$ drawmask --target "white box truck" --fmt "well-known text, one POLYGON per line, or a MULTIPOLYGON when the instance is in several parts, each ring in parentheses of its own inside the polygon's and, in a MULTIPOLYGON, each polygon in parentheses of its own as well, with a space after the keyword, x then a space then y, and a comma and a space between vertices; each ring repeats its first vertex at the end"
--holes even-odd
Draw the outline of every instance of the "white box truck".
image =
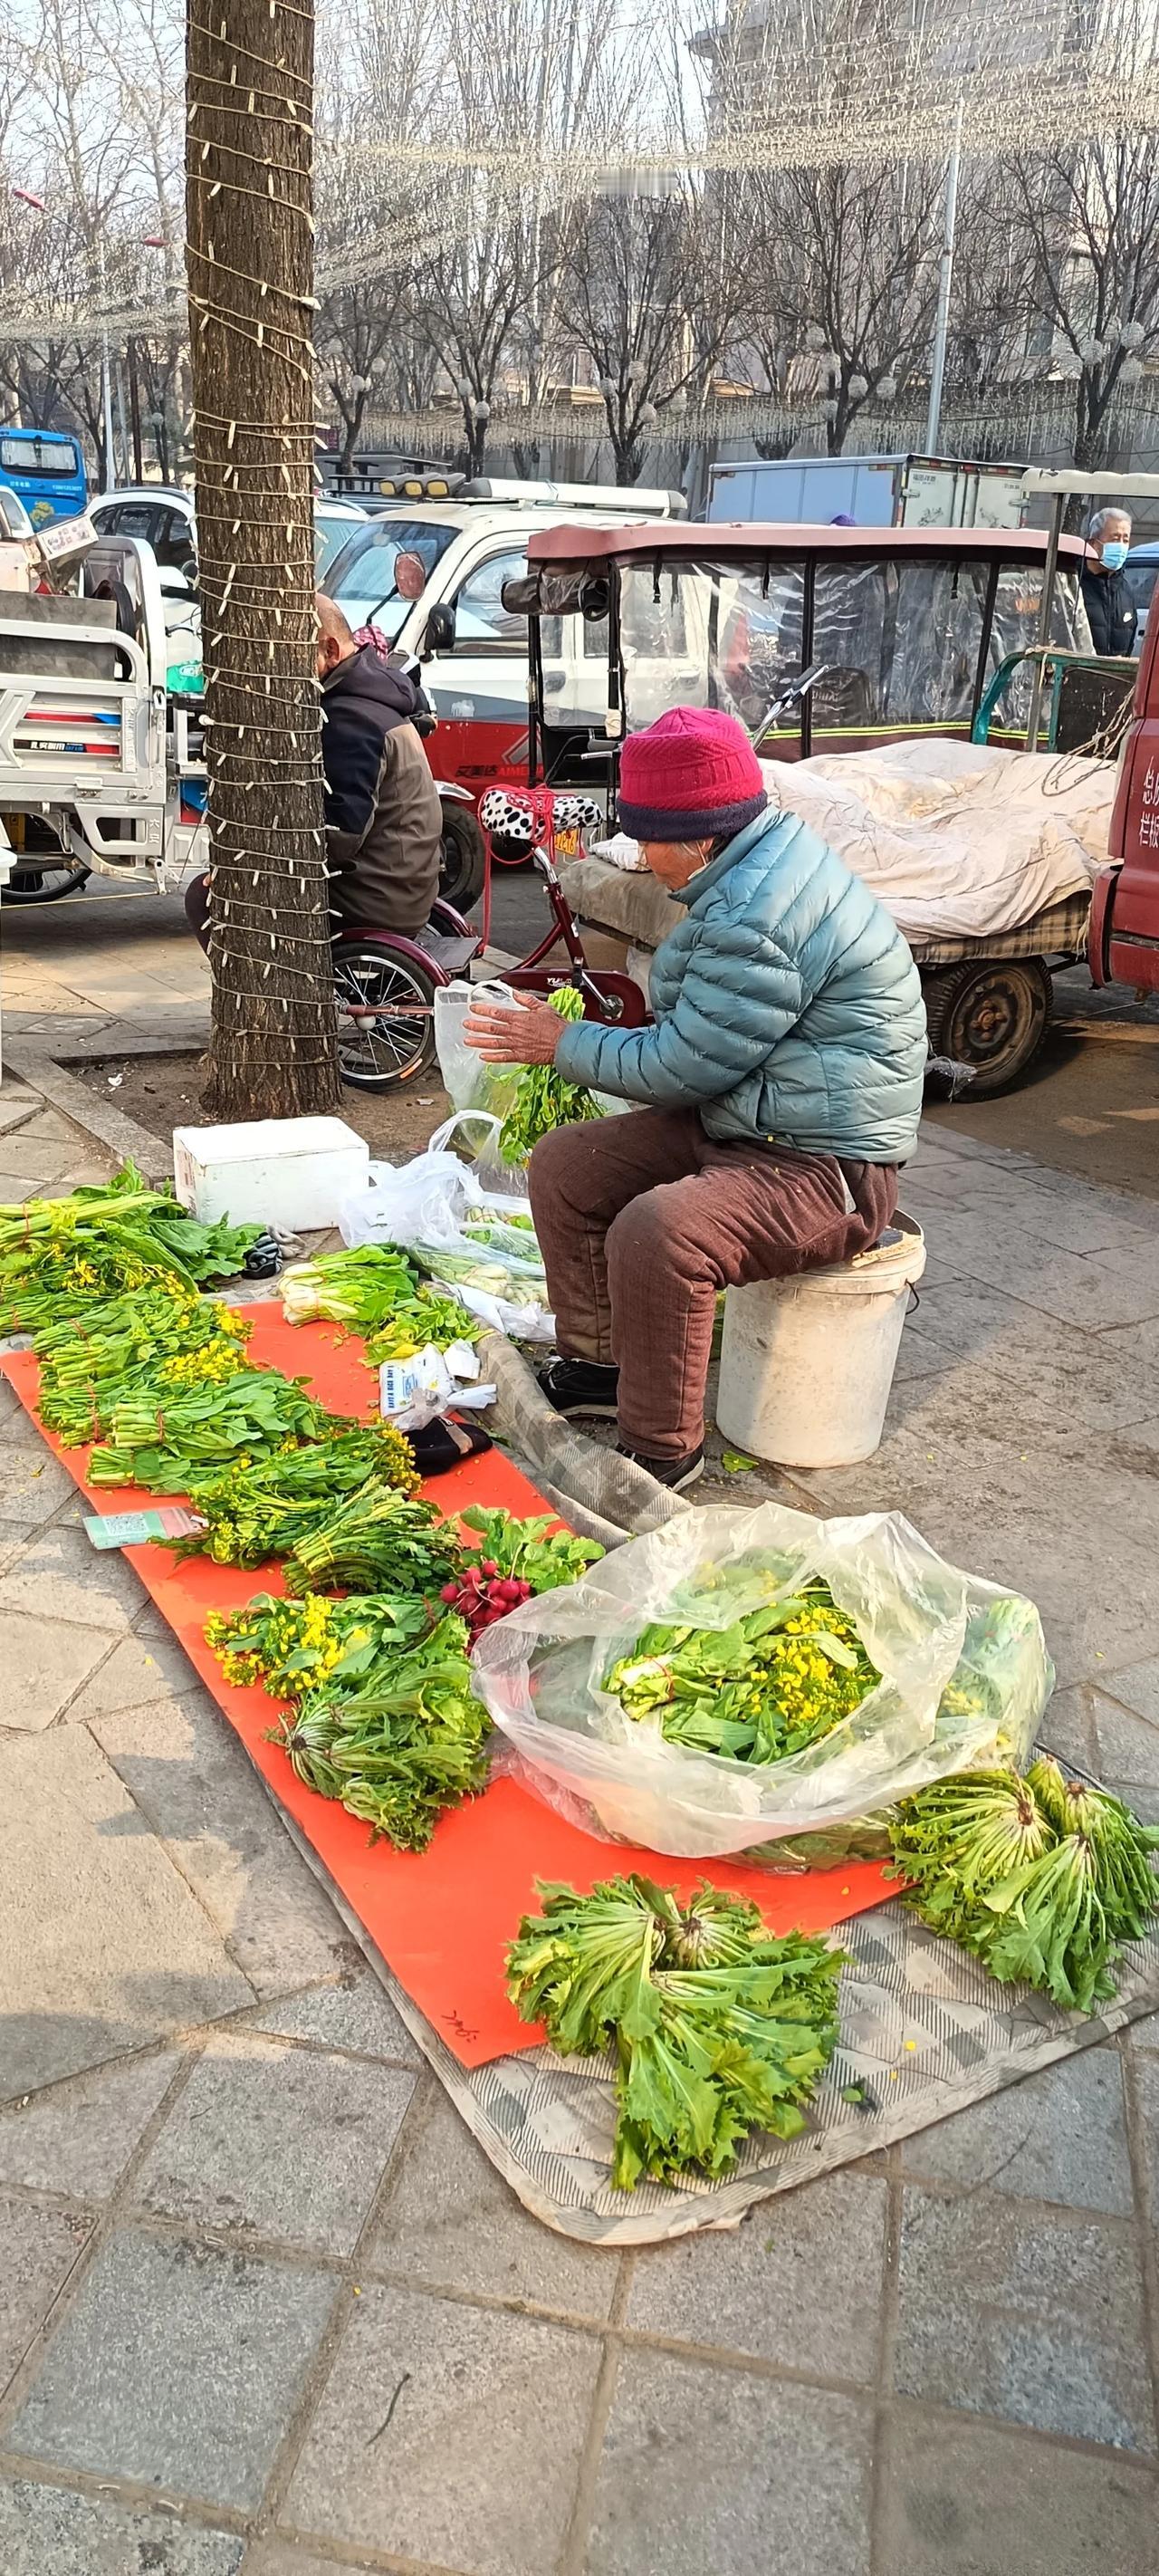
POLYGON ((845 456, 759 460, 712 465, 707 515, 712 522, 755 521, 767 523, 825 525, 844 514, 860 526, 954 526, 1014 529, 1024 524, 1021 464, 983 464, 909 455, 881 456, 845 456))

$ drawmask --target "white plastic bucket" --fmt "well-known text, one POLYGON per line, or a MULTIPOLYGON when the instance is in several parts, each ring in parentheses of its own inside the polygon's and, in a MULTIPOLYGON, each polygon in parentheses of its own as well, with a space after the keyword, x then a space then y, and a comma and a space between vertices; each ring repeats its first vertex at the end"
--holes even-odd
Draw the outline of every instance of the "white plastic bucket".
POLYGON ((810 1468, 850 1464, 869 1458, 879 1446, 911 1287, 923 1273, 927 1254, 920 1227, 899 1213, 893 1221, 905 1239, 894 1247, 864 1254, 852 1262, 727 1290, 717 1400, 717 1427, 728 1441, 770 1463, 810 1468))

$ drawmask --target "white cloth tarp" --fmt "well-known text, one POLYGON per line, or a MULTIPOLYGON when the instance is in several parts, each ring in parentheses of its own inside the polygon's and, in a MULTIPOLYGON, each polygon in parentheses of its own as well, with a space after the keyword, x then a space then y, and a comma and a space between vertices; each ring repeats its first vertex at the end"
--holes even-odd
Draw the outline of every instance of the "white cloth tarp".
POLYGON ((824 756, 797 764, 762 762, 771 799, 809 824, 869 886, 910 936, 981 938, 1016 929, 1047 907, 1089 890, 1106 856, 1116 777, 1115 764, 1077 755, 1040 755, 929 737, 866 753, 824 756))
MULTIPOLYGON (((761 762, 772 803, 806 821, 866 883, 912 939, 991 938, 1019 928, 1048 907, 1088 891, 1105 859, 1117 773, 1115 764, 1075 754, 1042 755, 928 736, 865 753, 825 755, 801 763, 761 762)), ((597 849, 618 870, 635 866, 638 845, 619 835, 597 849)), ((654 937, 663 937, 672 925, 666 904, 654 937)), ((647 931, 632 922, 630 933, 647 940, 647 931)), ((573 901, 579 889, 567 879, 573 901)))

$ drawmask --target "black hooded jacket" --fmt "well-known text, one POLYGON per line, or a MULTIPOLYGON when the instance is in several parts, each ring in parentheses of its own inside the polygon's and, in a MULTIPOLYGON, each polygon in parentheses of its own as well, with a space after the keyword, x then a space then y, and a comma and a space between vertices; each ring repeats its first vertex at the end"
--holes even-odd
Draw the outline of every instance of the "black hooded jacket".
POLYGON ((372 644, 341 661, 322 683, 323 749, 330 910, 346 928, 387 928, 411 935, 426 924, 438 891, 442 821, 438 794, 414 722, 418 694, 404 671, 386 664, 372 644))

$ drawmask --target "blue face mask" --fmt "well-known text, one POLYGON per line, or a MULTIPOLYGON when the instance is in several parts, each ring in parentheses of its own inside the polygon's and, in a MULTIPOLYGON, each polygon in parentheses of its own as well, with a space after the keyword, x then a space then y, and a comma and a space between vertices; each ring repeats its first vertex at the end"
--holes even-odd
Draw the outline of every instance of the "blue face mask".
POLYGON ((1125 564, 1129 549, 1127 541, 1117 540, 1109 540, 1104 543, 1102 550, 1102 561, 1104 569, 1111 573, 1119 572, 1125 564))

